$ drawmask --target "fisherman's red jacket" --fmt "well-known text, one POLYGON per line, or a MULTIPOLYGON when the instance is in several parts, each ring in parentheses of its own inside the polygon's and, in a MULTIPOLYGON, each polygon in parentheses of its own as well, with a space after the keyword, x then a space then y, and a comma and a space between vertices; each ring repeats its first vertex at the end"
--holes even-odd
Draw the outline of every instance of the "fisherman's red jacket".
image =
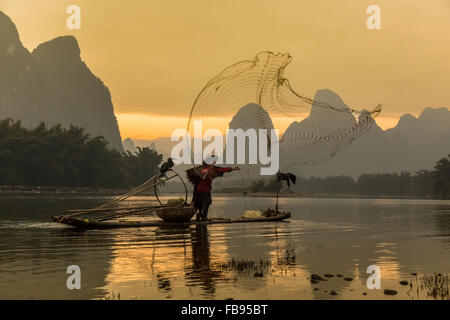
POLYGON ((212 189, 212 180, 216 177, 222 173, 233 171, 231 167, 214 167, 216 166, 212 167, 202 169, 202 171, 203 175, 206 171, 206 176, 204 179, 200 179, 196 186, 195 187, 196 190, 202 192, 210 192, 212 189))

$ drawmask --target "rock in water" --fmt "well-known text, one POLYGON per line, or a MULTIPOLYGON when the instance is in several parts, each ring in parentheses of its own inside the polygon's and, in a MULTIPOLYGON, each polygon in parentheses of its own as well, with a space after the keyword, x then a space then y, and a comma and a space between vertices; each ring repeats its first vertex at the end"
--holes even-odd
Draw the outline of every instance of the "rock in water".
POLYGON ((316 274, 311 274, 311 279, 314 280, 323 281, 324 279, 320 276, 316 274))
POLYGON ((396 290, 386 289, 384 291, 385 296, 386 295, 396 295, 397 293, 397 291, 396 290))
POLYGON ((346 277, 344 278, 343 279, 343 280, 348 281, 352 281, 353 279, 354 278, 346 277))

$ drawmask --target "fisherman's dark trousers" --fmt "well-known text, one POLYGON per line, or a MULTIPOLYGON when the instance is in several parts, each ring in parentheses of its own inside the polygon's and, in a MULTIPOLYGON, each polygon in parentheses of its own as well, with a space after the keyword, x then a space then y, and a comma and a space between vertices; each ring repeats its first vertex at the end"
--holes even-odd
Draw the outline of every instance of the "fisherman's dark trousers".
POLYGON ((211 193, 209 192, 196 191, 196 198, 194 204, 194 206, 197 210, 197 217, 202 219, 206 219, 207 218, 209 206, 211 205, 212 201, 211 197, 211 193))

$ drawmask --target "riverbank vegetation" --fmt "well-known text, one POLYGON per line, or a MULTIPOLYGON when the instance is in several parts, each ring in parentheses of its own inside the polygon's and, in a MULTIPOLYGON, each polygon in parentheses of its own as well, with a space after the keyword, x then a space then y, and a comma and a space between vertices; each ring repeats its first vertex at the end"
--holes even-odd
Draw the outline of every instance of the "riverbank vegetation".
POLYGON ((123 153, 108 148, 108 142, 102 137, 92 137, 84 132, 82 128, 75 127, 65 128, 59 125, 49 128, 42 124, 33 129, 27 129, 21 126, 20 121, 15 122, 10 119, 0 120, 0 185, 84 187, 95 187, 116 188, 136 186, 153 176, 162 160, 162 156, 154 150, 147 148, 138 148, 135 154, 129 152, 123 153))
MULTIPOLYGON (((31 186, 75 188, 79 187, 98 188, 127 188, 139 185, 154 175, 163 157, 151 148, 138 148, 136 153, 121 153, 108 147, 107 141, 102 137, 92 137, 77 127, 64 128, 60 125, 49 128, 42 124, 33 129, 27 129, 21 126, 20 121, 15 122, 10 119, 0 120, 0 186, 31 186)), ((381 196, 450 199, 450 154, 436 162, 433 170, 422 170, 414 172, 364 174, 356 179, 349 176, 332 176, 324 178, 315 177, 307 178, 297 177, 297 182, 292 191, 308 195, 381 196)), ((217 192, 229 192, 272 193, 277 191, 276 179, 255 180, 248 189, 240 189, 235 187, 218 189, 217 192)))
MULTIPOLYGON (((414 173, 407 172, 395 173, 385 173, 363 174, 356 179, 349 176, 332 176, 324 178, 314 177, 307 179, 301 177, 297 177, 297 182, 292 191, 308 194, 321 195, 319 194, 336 195, 383 196, 406 197, 430 198, 443 199, 450 199, 450 154, 435 163, 434 170, 421 170, 414 173)), ((277 182, 274 179, 270 180, 260 180, 253 182, 249 190, 254 193, 261 192, 276 192, 277 188, 277 182)))

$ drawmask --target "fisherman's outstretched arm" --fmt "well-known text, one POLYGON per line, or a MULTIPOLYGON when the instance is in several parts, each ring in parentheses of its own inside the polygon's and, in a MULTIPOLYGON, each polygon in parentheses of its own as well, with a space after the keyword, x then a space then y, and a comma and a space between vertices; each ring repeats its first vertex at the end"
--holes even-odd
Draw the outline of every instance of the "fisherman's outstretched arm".
POLYGON ((230 168, 232 167, 216 167, 215 170, 217 170, 219 172, 228 172, 236 170, 240 170, 240 168, 238 167, 230 168))

